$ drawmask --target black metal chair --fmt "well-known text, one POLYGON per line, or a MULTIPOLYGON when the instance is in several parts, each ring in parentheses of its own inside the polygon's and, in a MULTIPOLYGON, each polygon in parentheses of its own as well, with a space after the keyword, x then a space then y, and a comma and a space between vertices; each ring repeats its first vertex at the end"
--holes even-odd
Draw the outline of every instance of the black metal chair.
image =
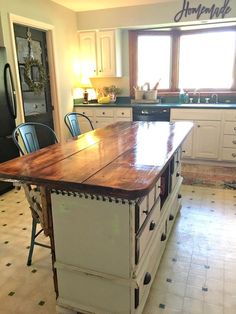
POLYGON ((77 119, 82 118, 86 120, 89 124, 92 130, 94 130, 94 129, 93 125, 91 121, 86 115, 74 112, 70 112, 72 113, 67 113, 64 118, 64 121, 72 136, 73 137, 79 136, 81 133, 79 122, 79 120, 77 119))
MULTIPOLYGON (((23 123, 17 126, 13 132, 12 136, 14 142, 22 155, 34 152, 42 148, 58 142, 57 136, 53 130, 48 126, 44 124, 33 122, 26 122, 28 123, 23 123)), ((32 262, 32 258, 34 247, 34 245, 43 246, 41 247, 51 248, 50 246, 42 243, 37 242, 36 239, 41 232, 44 231, 45 236, 49 236, 48 229, 48 222, 46 218, 47 216, 45 205, 42 205, 46 203, 42 201, 42 196, 39 188, 28 184, 24 184, 23 186, 28 201, 32 216, 32 222, 31 239, 29 252, 27 261, 27 265, 30 266, 32 262), (41 225, 41 229, 37 232, 37 226, 39 224, 41 225)))

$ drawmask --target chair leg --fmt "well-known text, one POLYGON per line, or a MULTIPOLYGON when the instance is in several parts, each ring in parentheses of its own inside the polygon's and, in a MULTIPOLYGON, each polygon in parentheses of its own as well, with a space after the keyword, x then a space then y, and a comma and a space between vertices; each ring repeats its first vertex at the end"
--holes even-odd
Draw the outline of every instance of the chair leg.
POLYGON ((32 258, 34 247, 35 238, 36 232, 37 221, 33 218, 32 219, 32 224, 31 239, 29 254, 28 255, 27 266, 30 266, 32 262, 32 258))

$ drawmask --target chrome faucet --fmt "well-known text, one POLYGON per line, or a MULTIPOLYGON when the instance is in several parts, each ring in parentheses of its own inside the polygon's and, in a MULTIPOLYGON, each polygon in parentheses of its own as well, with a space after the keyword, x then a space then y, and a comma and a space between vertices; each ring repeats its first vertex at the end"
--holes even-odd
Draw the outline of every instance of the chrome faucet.
POLYGON ((200 92, 195 91, 194 94, 194 95, 198 94, 197 103, 200 104, 201 103, 201 99, 200 96, 201 98, 200 92))
POLYGON ((217 104, 218 102, 218 94, 212 94, 211 96, 212 102, 217 104))

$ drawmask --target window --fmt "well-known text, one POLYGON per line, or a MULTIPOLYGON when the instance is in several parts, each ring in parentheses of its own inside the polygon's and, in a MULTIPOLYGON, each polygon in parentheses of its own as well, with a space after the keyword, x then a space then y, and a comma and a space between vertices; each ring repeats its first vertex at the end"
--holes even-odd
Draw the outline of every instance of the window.
POLYGON ((217 32, 182 35, 180 38, 179 65, 179 87, 195 89, 193 88, 203 88, 230 89, 233 84, 233 73, 235 54, 235 43, 236 39, 234 31, 217 32))
POLYGON ((160 78, 159 90, 169 92, 177 92, 182 88, 190 90, 198 89, 208 91, 216 89, 219 91, 232 91, 236 89, 236 73, 235 69, 236 63, 236 28, 230 27, 219 28, 190 30, 168 30, 134 31, 130 32, 130 70, 130 76, 131 86, 142 86, 145 82, 149 82, 152 89, 160 78))
POLYGON ((170 88, 170 64, 171 40, 171 36, 154 36, 142 35, 138 37, 138 61, 137 72, 138 70, 137 79, 137 86, 144 86, 145 82, 149 82, 152 89, 160 79, 160 88, 170 88))

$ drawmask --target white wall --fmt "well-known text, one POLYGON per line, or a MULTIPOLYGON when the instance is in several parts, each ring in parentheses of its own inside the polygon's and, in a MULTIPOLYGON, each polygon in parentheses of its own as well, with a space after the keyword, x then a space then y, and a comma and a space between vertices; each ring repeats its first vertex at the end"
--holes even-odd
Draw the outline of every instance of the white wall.
MULTIPOLYGON (((61 139, 65 138, 66 131, 63 120, 64 115, 73 108, 72 89, 76 82, 76 76, 74 70, 74 64, 78 62, 78 50, 76 18, 76 14, 72 11, 47 0, 0 0, 0 8, 3 36, 4 44, 7 50, 7 54, 8 60, 12 65, 16 64, 15 62, 12 44, 10 23, 9 22, 9 14, 12 14, 33 20, 34 21, 48 24, 53 26, 53 36, 54 54, 55 58, 54 63, 55 67, 56 79, 52 83, 56 88, 55 92, 57 97, 54 105, 58 107, 59 120, 61 128, 57 126, 56 130, 61 137, 61 139)), ((18 103, 20 103, 19 92, 18 90, 18 103)), ((13 71, 16 80, 17 73, 13 71)), ((22 113, 22 108, 19 108, 19 112, 22 113)), ((21 118, 17 122, 21 122, 22 118, 21 118)))
MULTIPOLYGON (((151 26, 176 25, 174 18, 177 12, 181 10, 183 6, 183 0, 171 0, 166 2, 159 2, 155 4, 118 8, 94 11, 78 12, 77 15, 77 24, 78 30, 86 30, 100 28, 133 28, 151 26)), ((229 5, 232 10, 224 17, 228 19, 236 19, 236 0, 188 0, 190 7, 196 7, 200 4, 206 7, 210 7, 214 4, 220 7, 224 4, 225 1, 229 1, 229 5)), ((187 17, 183 17, 179 25, 183 23, 196 22, 196 13, 187 17)), ((199 19, 199 21, 204 20, 208 20, 210 14, 203 14, 199 19)))

